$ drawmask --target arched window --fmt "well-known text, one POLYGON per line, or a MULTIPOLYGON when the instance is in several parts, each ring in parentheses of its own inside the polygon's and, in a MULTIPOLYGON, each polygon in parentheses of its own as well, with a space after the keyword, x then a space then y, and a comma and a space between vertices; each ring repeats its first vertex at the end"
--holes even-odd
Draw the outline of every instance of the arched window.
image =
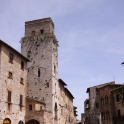
POLYGON ((41 124, 36 120, 32 119, 27 122, 25 123, 28 124, 41 124))
POLYGON ((9 118, 5 118, 7 119, 4 119, 3 124, 11 124, 11 120, 9 118))
POLYGON ((18 124, 24 124, 23 121, 19 121, 18 124))

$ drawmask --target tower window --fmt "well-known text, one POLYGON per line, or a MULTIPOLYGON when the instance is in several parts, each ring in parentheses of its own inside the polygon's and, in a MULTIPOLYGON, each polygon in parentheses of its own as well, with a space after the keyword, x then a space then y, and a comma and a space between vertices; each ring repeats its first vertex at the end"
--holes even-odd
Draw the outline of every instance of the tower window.
POLYGON ((23 104, 23 95, 20 95, 20 103, 19 103, 21 107, 23 104))
POLYGON ((12 79, 13 77, 13 76, 12 72, 9 72, 8 78, 12 79))
POLYGON ((49 83, 47 81, 46 86, 49 87, 49 83))
POLYGON ((58 111, 57 107, 57 103, 55 103, 54 111, 55 113, 55 119, 59 118, 57 116, 57 111, 58 111))
POLYGON ((20 78, 20 83, 23 84, 24 84, 23 78, 20 78))
POLYGON ((41 73, 40 72, 40 68, 38 68, 38 77, 40 77, 41 73))
POLYGON ((43 34, 44 32, 43 28, 42 30, 41 28, 40 33, 43 34))
POLYGON ((35 31, 32 31, 31 36, 34 36, 35 35, 35 31))
POLYGON ((54 64, 54 73, 56 73, 56 66, 54 64))
POLYGON ((9 53, 9 62, 12 63, 13 63, 13 54, 11 53, 9 53))
POLYGON ((11 103, 11 91, 8 91, 8 102, 11 103))

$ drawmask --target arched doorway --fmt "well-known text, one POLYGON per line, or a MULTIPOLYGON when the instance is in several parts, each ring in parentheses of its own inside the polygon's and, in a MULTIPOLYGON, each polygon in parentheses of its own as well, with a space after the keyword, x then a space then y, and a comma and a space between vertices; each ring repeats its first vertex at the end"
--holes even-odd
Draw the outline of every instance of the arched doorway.
POLYGON ((18 124, 24 124, 23 121, 19 121, 18 124))
POLYGON ((11 124, 11 120, 9 118, 5 118, 7 119, 4 119, 3 124, 11 124))
POLYGON ((40 124, 37 120, 33 119, 29 120, 26 124, 40 124))

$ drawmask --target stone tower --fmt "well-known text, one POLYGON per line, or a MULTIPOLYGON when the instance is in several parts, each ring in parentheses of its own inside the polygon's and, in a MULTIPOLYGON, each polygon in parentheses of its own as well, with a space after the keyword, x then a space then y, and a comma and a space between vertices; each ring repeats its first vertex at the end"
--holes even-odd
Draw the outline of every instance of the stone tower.
POLYGON ((59 104, 58 103, 59 99, 58 87, 58 43, 54 34, 54 24, 51 18, 45 18, 43 19, 36 20, 32 21, 29 21, 25 23, 25 37, 22 38, 21 43, 21 50, 22 54, 30 60, 27 65, 28 69, 28 73, 27 82, 28 82, 27 87, 27 96, 34 99, 41 101, 44 101, 46 105, 46 111, 52 114, 49 116, 49 120, 50 119, 55 123, 54 121, 58 122, 57 121, 58 115, 59 117, 58 108, 59 104))

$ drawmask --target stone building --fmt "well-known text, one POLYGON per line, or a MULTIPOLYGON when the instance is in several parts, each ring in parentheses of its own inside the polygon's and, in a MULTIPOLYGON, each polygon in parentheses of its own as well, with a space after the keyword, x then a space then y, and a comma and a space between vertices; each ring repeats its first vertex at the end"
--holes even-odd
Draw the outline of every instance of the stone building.
POLYGON ((24 124, 25 122, 25 109, 26 101, 25 103, 26 92, 27 76, 27 72, 26 68, 28 59, 24 57, 24 56, 7 44, 1 40, 0 41, 0 124, 24 124))
POLYGON ((112 116, 113 120, 113 124, 124 124, 124 84, 123 86, 116 88, 112 90, 111 91, 112 103, 113 107, 112 112, 113 113, 112 116))
POLYGON ((26 100, 26 111, 25 122, 30 123, 28 124, 32 123, 35 124, 39 124, 39 122, 45 123, 45 113, 46 115, 45 110, 45 103, 42 102, 44 101, 38 101, 35 99, 33 99, 29 97, 27 97, 26 100), (31 114, 26 114, 29 113, 31 114))
POLYGON ((59 93, 60 91, 59 101, 60 115, 61 120, 60 118, 60 124, 64 124, 62 123, 69 124, 75 124, 76 122, 76 116, 78 116, 74 114, 76 113, 74 113, 76 109, 77 108, 73 106, 73 100, 74 98, 70 91, 64 86, 68 86, 67 85, 62 79, 59 79, 59 91, 60 89, 59 93))
MULTIPOLYGON (((46 18, 37 20, 31 21, 29 21, 25 23, 25 35, 21 40, 21 53, 31 61, 27 63, 27 71, 28 69, 27 78, 27 98, 29 99, 33 99, 29 101, 29 105, 34 105, 33 100, 36 104, 38 102, 42 104, 43 103, 45 104, 44 115, 44 122, 39 115, 39 117, 34 116, 28 111, 26 112, 26 116, 28 119, 26 118, 26 123, 29 124, 33 123, 36 124, 38 123, 43 124, 43 123, 48 124, 63 124, 63 122, 69 124, 74 124, 73 119, 75 118, 73 110, 73 97, 69 90, 63 86, 66 84, 61 83, 63 82, 58 79, 58 42, 54 34, 54 24, 51 18, 46 18), (64 96, 61 95, 63 94, 64 96)), ((26 107, 29 108, 29 106, 26 107)))
POLYGON ((113 107, 112 103, 111 90, 112 90, 121 86, 121 84, 115 84, 115 82, 111 82, 103 84, 88 88, 87 91, 88 94, 89 92, 89 99, 86 99, 85 103, 84 101, 84 112, 81 117, 82 119, 82 123, 85 124, 113 124, 113 117, 112 113, 113 107))

